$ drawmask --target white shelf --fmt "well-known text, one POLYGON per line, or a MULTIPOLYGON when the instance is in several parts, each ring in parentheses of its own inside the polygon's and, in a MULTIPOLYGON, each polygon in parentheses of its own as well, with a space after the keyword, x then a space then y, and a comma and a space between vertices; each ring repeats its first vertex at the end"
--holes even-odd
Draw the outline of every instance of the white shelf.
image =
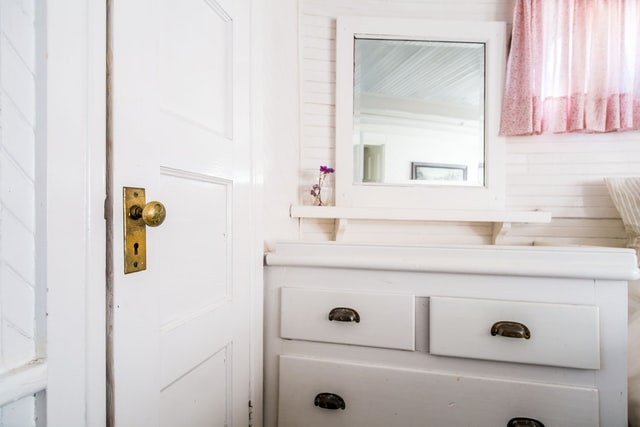
POLYGON ((292 205, 290 209, 290 217, 298 218, 336 219, 334 240, 343 240, 349 220, 382 220, 405 221, 437 221, 460 222, 486 222, 493 223, 493 243, 495 244, 506 235, 513 223, 549 223, 552 216, 550 212, 534 211, 501 211, 442 210, 391 208, 364 208, 325 206, 300 206, 292 205))

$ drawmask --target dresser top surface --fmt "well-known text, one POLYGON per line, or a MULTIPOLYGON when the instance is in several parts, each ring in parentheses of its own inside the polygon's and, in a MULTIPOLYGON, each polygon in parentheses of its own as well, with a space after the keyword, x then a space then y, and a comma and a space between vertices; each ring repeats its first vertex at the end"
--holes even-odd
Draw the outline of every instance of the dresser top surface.
POLYGON ((640 278, 640 272, 635 251, 631 249, 581 246, 571 247, 537 246, 457 245, 424 246, 420 245, 378 245, 335 242, 278 242, 273 251, 265 253, 265 266, 302 266, 315 267, 356 268, 378 270, 393 270, 531 276, 584 278, 614 280, 634 280, 640 278))

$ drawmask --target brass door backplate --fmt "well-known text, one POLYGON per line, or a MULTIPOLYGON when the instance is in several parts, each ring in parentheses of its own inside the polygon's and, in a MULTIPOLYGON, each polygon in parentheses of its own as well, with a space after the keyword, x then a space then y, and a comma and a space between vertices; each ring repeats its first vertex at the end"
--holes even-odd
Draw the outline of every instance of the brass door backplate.
POLYGON ((123 224, 124 232, 124 274, 141 271, 146 269, 146 225, 143 219, 138 215, 131 215, 136 208, 145 206, 145 189, 141 188, 123 187, 123 224))

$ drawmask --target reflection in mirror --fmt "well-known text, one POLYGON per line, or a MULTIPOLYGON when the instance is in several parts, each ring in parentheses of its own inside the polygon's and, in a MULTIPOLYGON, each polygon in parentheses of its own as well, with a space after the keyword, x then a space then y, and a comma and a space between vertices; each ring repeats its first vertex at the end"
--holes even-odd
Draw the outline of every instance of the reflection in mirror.
POLYGON ((354 47, 353 130, 354 184, 373 183, 410 185, 430 184, 484 186, 485 130, 484 126, 485 92, 485 43, 371 38, 356 36, 354 47))

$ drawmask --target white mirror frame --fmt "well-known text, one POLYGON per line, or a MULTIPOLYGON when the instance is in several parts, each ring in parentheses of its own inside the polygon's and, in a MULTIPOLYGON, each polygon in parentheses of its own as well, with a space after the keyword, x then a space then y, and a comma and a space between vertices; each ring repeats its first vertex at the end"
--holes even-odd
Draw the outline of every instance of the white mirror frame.
POLYGON ((336 35, 336 207, 425 209, 444 210, 503 210, 505 206, 505 155, 504 138, 499 136, 499 126, 506 57, 506 23, 496 22, 437 21, 370 17, 342 16, 337 18, 336 35), (354 40, 356 36, 369 38, 471 42, 485 43, 485 185, 481 187, 475 186, 361 184, 354 184, 353 134, 354 60, 354 40))

